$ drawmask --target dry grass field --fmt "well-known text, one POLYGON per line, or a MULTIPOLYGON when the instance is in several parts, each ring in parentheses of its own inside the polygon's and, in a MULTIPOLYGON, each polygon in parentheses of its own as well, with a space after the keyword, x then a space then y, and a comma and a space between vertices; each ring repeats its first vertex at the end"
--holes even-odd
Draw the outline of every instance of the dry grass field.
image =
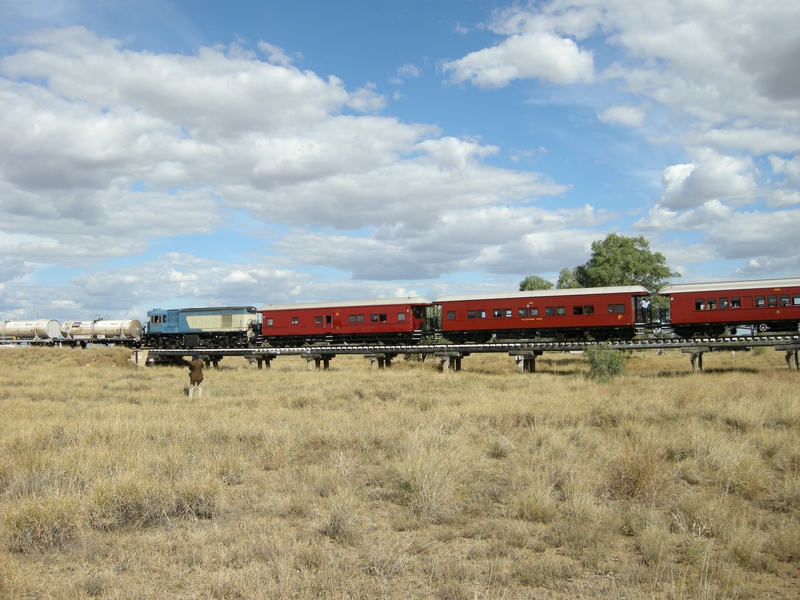
POLYGON ((219 370, 207 369, 203 398, 187 398, 188 369, 176 367, 136 368, 122 349, 0 349, 0 598, 371 598, 675 598, 800 598, 800 374, 788 369, 780 352, 707 354, 704 374, 694 374, 686 355, 648 351, 629 357, 626 374, 605 384, 588 379, 586 362, 580 354, 544 355, 535 374, 520 374, 508 355, 470 356, 460 373, 439 373, 433 364, 398 361, 389 371, 370 370, 364 357, 336 357, 329 371, 308 371, 300 358, 278 358, 270 370, 251 369, 243 359, 225 358, 219 370))

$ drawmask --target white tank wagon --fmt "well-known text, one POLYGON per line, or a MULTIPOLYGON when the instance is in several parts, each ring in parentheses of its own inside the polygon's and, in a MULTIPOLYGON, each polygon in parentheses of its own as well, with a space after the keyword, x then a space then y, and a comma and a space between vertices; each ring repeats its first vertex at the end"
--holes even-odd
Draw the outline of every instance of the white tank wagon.
POLYGON ((136 319, 110 320, 97 319, 89 321, 68 321, 63 324, 60 331, 64 338, 71 340, 95 341, 106 340, 138 340, 141 336, 143 329, 142 323, 136 319))
POLYGON ((11 341, 26 341, 53 340, 59 337, 61 333, 61 327, 59 322, 55 320, 43 319, 23 321, 4 321, 0 322, 0 340, 11 341))

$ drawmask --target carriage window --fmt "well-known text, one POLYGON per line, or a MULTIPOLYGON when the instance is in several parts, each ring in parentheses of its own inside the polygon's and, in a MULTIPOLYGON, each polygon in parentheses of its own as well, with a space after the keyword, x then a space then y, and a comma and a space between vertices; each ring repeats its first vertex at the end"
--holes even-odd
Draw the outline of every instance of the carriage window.
POLYGON ((267 326, 271 327, 274 325, 274 321, 273 318, 268 318, 267 321, 267 326))
POLYGON ((618 314, 624 314, 625 312, 625 304, 616 304, 615 307, 615 312, 618 314))
POLYGON ((539 312, 538 307, 534 307, 529 309, 529 315, 532 316, 538 316, 539 314, 539 312))
POLYGON ((741 301, 739 297, 732 297, 731 300, 731 308, 740 308, 741 306, 741 301))
POLYGON ((777 295, 770 295, 767 297, 768 301, 768 306, 771 307, 775 307, 778 305, 777 300, 777 295))
POLYGON ((292 325, 296 325, 299 324, 299 318, 297 317, 292 317, 291 320, 292 325))
POLYGON ((780 297, 780 305, 785 307, 790 305, 789 299, 789 295, 787 294, 783 295, 783 293, 780 297))
POLYGON ((315 316, 315 324, 320 325, 323 323, 323 319, 322 316, 315 316))
POLYGON ((356 315, 349 315, 348 318, 348 322, 351 323, 355 323, 356 321, 356 315))
POLYGON ((511 318, 512 316, 512 309, 503 309, 504 311, 504 316, 507 318, 511 318))
POLYGON ((404 313, 397 313, 397 321, 400 322, 404 322, 406 319, 406 314, 404 313))
POLYGON ((765 300, 764 296, 755 296, 755 306, 758 307, 764 307, 765 305, 765 300))
POLYGON ((705 308, 704 300, 702 299, 696 299, 695 302, 695 310, 704 310, 705 308))
POLYGON ((456 318, 456 312, 454 311, 448 311, 447 314, 447 319, 450 320, 455 320, 456 318))
POLYGON ((608 304, 608 314, 613 314, 614 312, 614 304, 608 304))
POLYGON ((357 317, 357 322, 359 323, 363 323, 365 320, 365 316, 362 314, 358 314, 357 317))
POLYGON ((478 316, 477 315, 475 310, 468 310, 467 313, 467 318, 470 319, 474 319, 478 316))
POLYGON ((477 313, 478 318, 482 319, 486 318, 486 311, 484 310, 478 310, 477 313))
POLYGON ((556 315, 565 315, 566 313, 566 308, 563 306, 559 306, 561 307, 556 307, 556 315))
POLYGON ((555 308, 553 307, 546 307, 545 310, 545 315, 548 316, 553 316, 555 313, 555 308))
POLYGON ((370 322, 378 322, 378 314, 371 314, 370 317, 370 322))
POLYGON ((573 315, 582 315, 583 313, 583 307, 581 306, 573 306, 573 315))
POLYGON ((528 315, 528 309, 526 308, 519 308, 518 311, 518 316, 521 317, 527 317, 528 315))
POLYGON ((707 306, 708 310, 712 310, 716 309, 716 298, 709 298, 707 302, 707 306))
POLYGON ((721 309, 725 309, 729 307, 729 305, 728 298, 722 297, 721 297, 719 301, 719 308, 721 309))
POLYGON ((590 306, 584 306, 584 314, 587 315, 593 315, 594 313, 594 309, 593 305, 588 305, 590 306))
POLYGON ((793 295, 792 298, 792 302, 793 306, 800 306, 800 295, 793 295))
POLYGON ((495 318, 499 318, 503 317, 503 313, 502 309, 493 309, 493 317, 495 318))

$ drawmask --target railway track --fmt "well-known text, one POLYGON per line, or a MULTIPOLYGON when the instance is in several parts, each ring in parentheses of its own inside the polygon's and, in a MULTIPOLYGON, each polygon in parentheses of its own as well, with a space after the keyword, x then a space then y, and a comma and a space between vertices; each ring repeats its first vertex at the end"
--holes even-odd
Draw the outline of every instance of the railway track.
POLYGON ((546 352, 580 352, 592 346, 603 345, 619 350, 676 349, 690 355, 693 367, 702 369, 702 355, 707 352, 745 350, 757 347, 773 347, 787 352, 787 363, 798 369, 798 351, 800 347, 800 334, 775 334, 771 335, 681 338, 645 338, 622 341, 599 342, 591 341, 573 341, 499 342, 479 344, 351 345, 345 344, 292 347, 221 348, 215 349, 171 349, 143 348, 134 352, 147 352, 148 359, 170 360, 197 353, 215 364, 225 356, 242 356, 261 365, 281 356, 301 356, 316 367, 322 365, 327 368, 331 359, 338 355, 363 355, 379 367, 388 366, 395 357, 406 354, 422 354, 435 356, 447 363, 446 367, 460 370, 461 359, 472 354, 483 353, 505 353, 516 357, 521 371, 535 371, 535 358, 546 352))

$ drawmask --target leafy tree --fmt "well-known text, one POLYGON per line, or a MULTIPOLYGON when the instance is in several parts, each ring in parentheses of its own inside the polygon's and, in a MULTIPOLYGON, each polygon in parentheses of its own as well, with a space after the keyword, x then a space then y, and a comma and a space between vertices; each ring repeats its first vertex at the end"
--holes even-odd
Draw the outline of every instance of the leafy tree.
POLYGON ((576 277, 574 269, 565 268, 560 271, 558 280, 556 286, 559 289, 565 289, 580 288, 581 286, 576 277))
POLYGON ((553 284, 549 281, 537 275, 529 275, 519 283, 519 291, 549 290, 553 288, 553 284))
POLYGON ((588 262, 575 268, 573 274, 580 287, 592 287, 640 285, 652 292, 658 291, 670 278, 680 277, 679 273, 673 271, 667 266, 665 257, 659 252, 652 252, 649 248, 649 243, 644 236, 634 237, 626 237, 611 233, 602 241, 592 242, 592 255, 588 262))

